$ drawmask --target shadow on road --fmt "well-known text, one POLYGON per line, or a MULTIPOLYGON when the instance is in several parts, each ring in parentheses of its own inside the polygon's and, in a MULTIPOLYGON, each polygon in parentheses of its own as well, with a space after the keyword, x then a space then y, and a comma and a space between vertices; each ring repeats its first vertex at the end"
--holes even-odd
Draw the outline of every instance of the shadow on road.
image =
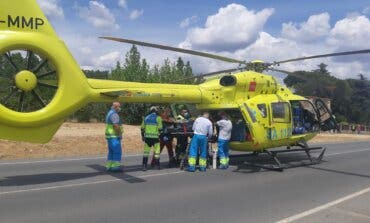
MULTIPOLYGON (((260 167, 253 165, 270 165, 275 164, 270 156, 263 154, 256 155, 250 154, 241 154, 239 155, 234 155, 230 156, 230 164, 238 167, 232 172, 248 173, 252 173, 264 171, 273 171, 260 167)), ((301 152, 294 152, 296 153, 284 154, 279 154, 278 158, 283 165, 284 163, 284 169, 299 167, 307 166, 312 165, 309 161, 305 153, 301 152)), ((319 153, 312 153, 313 157, 317 157, 315 156, 319 153)), ((326 162, 323 159, 322 162, 326 162)))
POLYGON ((136 172, 141 170, 141 165, 137 165, 129 166, 125 167, 125 171, 123 172, 112 173, 106 171, 104 166, 96 164, 97 165, 88 165, 88 167, 96 171, 96 172, 69 173, 52 173, 38 174, 28 175, 8 176, 0 179, 0 186, 22 186, 42 184, 52 183, 82 179, 95 177, 100 176, 108 175, 129 183, 140 183, 145 182, 145 180, 128 174, 130 172, 136 172))
POLYGON ((128 174, 126 173, 130 172, 135 172, 141 170, 141 164, 140 166, 136 165, 134 166, 126 167, 123 172, 119 172, 115 173, 111 172, 107 172, 105 171, 105 167, 100 165, 87 165, 87 167, 89 167, 100 172, 106 172, 104 173, 114 177, 125 181, 131 183, 139 183, 146 182, 145 180, 128 174), (128 170, 125 170, 126 169, 128 170))
POLYGON ((95 172, 91 172, 93 173, 53 173, 41 174, 27 175, 9 176, 2 179, 0 179, 0 186, 19 186, 32 185, 50 183, 66 181, 80 179, 93 177, 101 175, 105 175, 105 173, 95 172))
POLYGON ((361 174, 349 172, 338 170, 324 168, 318 167, 310 166, 306 168, 316 169, 314 170, 319 170, 327 172, 336 173, 347 175, 360 177, 365 178, 370 178, 370 175, 361 174))

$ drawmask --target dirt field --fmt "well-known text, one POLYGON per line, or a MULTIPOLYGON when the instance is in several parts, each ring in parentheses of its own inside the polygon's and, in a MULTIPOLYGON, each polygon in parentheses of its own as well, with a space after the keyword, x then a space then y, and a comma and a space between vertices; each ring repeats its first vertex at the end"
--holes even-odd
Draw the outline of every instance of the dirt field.
MULTIPOLYGON (((78 124, 80 123, 64 123, 52 140, 46 144, 38 144, 15 142, 0 140, 0 160, 17 159, 45 158, 66 157, 97 155, 106 155, 106 142, 104 136, 104 131, 105 125, 100 123, 78 124)), ((124 125, 124 153, 129 154, 142 152, 143 145, 141 141, 140 130, 139 126, 134 126, 124 125)), ((320 134, 310 142, 320 142, 330 143, 347 141, 370 140, 370 135, 334 134, 320 134)))
MULTIPOLYGON (((100 123, 78 124, 80 123, 64 123, 50 142, 46 144, 35 144, 31 143, 15 142, 0 140, 0 160, 11 159, 47 158, 62 157, 84 156, 106 154, 106 142, 104 136, 105 125, 100 123)), ((136 153, 142 150, 143 146, 141 139, 139 126, 134 126, 124 125, 124 144, 123 148, 125 153, 136 153)))

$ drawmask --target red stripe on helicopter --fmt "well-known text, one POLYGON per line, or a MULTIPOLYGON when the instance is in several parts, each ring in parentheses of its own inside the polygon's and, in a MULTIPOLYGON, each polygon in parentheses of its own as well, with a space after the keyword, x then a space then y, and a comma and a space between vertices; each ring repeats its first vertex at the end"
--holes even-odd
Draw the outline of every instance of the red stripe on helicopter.
POLYGON ((256 89, 256 84, 258 83, 254 82, 250 82, 249 86, 249 90, 250 92, 254 92, 256 89))

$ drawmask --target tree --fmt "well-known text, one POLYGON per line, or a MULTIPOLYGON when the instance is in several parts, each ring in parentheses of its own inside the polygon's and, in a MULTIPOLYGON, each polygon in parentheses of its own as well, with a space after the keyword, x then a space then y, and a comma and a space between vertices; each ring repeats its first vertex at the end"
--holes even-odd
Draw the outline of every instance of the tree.
POLYGON ((359 76, 359 79, 348 79, 347 81, 352 89, 353 89, 353 93, 351 97, 351 102, 349 105, 349 119, 354 122, 359 123, 365 123, 369 124, 370 122, 370 81, 366 80, 367 79, 363 76, 359 76))
POLYGON ((124 80, 124 75, 122 70, 121 63, 118 61, 117 61, 115 69, 114 68, 111 72, 111 79, 118 80, 124 80))
POLYGON ((185 66, 184 72, 184 76, 185 78, 189 78, 193 76, 193 73, 192 68, 189 61, 188 60, 185 66))
POLYGON ((288 87, 296 88, 296 93, 307 96, 315 96, 332 99, 332 111, 338 117, 338 120, 346 121, 354 123, 370 124, 370 81, 367 80, 363 74, 359 74, 359 79, 350 79, 342 80, 331 76, 327 69, 327 65, 320 63, 317 69, 309 72, 305 71, 300 71, 294 72, 296 75, 304 77, 302 81, 298 77, 289 76, 283 80, 288 87))
POLYGON ((146 75, 140 72, 142 71, 141 65, 142 67, 141 60, 141 56, 136 46, 134 45, 133 45, 128 53, 126 54, 125 63, 123 67, 124 79, 122 80, 127 81, 141 81, 146 79, 146 75))
POLYGON ((86 77, 90 78, 99 79, 108 79, 109 72, 108 71, 92 70, 83 70, 84 74, 85 72, 86 77))
POLYGON ((184 71, 185 65, 181 57, 179 57, 176 63, 176 77, 174 78, 180 78, 184 77, 185 69, 184 71))
POLYGON ((317 72, 324 75, 330 75, 329 71, 326 69, 328 65, 324 64, 325 63, 321 63, 318 65, 319 69, 315 70, 317 72))

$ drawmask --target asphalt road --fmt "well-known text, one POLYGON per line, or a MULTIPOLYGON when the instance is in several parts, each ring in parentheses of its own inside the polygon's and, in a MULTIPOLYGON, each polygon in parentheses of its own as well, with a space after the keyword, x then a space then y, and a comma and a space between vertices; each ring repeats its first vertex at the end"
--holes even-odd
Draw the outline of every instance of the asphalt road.
MULTIPOLYGON (((324 162, 318 165, 292 168, 279 172, 261 170, 242 164, 242 158, 234 159, 232 167, 228 170, 209 170, 205 173, 190 173, 174 169, 151 170, 146 172, 140 171, 141 156, 128 156, 123 159, 127 170, 123 173, 111 174, 104 172, 104 157, 91 157, 76 159, 0 162, 0 222, 31 223, 87 222, 91 223, 118 222, 192 223, 201 222, 275 222, 282 220, 281 222, 341 222, 334 219, 328 219, 327 212, 339 209, 335 205, 353 204, 362 210, 348 219, 352 222, 370 222, 360 220, 370 216, 370 142, 357 142, 353 143, 335 144, 328 145, 324 162), (357 192, 356 197, 338 203, 332 202, 357 192), (320 211, 312 213, 318 206, 320 211)), ((301 159, 303 154, 283 154, 282 159, 288 161, 301 159)))

